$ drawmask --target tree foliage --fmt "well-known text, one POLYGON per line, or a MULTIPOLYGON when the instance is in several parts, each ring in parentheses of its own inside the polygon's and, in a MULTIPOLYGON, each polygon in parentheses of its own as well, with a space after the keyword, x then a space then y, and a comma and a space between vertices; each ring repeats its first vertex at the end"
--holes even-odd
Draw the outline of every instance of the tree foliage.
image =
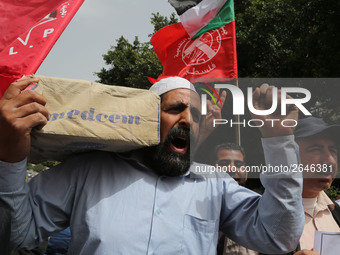
POLYGON ((328 195, 330 199, 334 201, 340 198, 337 197, 340 195, 340 190, 339 188, 335 186, 331 186, 328 190, 325 191, 327 195, 328 195))
POLYGON ((154 29, 153 34, 149 35, 149 37, 150 37, 159 30, 164 27, 168 25, 177 23, 178 21, 178 20, 175 13, 172 13, 169 18, 165 16, 163 16, 158 13, 153 13, 151 19, 151 23, 154 27, 154 29))
POLYGON ((340 39, 340 35, 339 31, 340 23, 337 13, 340 7, 340 2, 335 0, 325 2, 321 0, 303 0, 299 1, 289 0, 247 0, 245 1, 235 1, 237 37, 239 71, 240 77, 339 77, 340 72, 339 67, 340 51, 338 45, 340 39))
MULTIPOLYGON (((102 68, 100 72, 96 73, 99 78, 99 82, 106 84, 112 84, 137 88, 146 88, 150 87, 150 83, 147 79, 147 76, 154 78, 157 78, 162 72, 162 66, 151 46, 150 42, 141 43, 137 36, 132 44, 127 40, 122 35, 117 41, 115 46, 111 46, 111 48, 107 53, 103 55, 106 64, 111 66, 109 69, 102 68)), ((169 18, 162 16, 158 13, 152 15, 151 22, 154 26, 154 32, 165 26, 178 22, 174 12, 169 18)))
MULTIPOLYGON (((336 12, 340 7, 340 2, 335 0, 325 2, 320 0, 304 0, 300 1, 288 0, 247 0, 243 1, 235 1, 237 40, 238 64, 240 77, 279 77, 283 78, 294 77, 311 77, 315 78, 328 77, 340 77, 339 63, 340 59, 340 49, 338 45, 340 40, 340 20, 336 12)), ((315 83, 306 87, 311 91, 313 96, 308 105, 314 116, 323 117, 328 123, 335 123, 340 121, 340 86, 328 86, 315 83)))

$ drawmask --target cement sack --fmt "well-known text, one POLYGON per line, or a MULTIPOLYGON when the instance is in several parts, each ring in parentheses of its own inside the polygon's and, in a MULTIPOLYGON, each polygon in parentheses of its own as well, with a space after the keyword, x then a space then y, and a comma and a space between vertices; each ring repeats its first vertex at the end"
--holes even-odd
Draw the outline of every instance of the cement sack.
POLYGON ((107 85, 86 81, 70 79, 54 78, 42 76, 35 76, 39 78, 39 83, 31 87, 47 99, 46 107, 50 114, 50 118, 47 125, 40 131, 34 130, 31 135, 31 153, 28 161, 35 163, 47 160, 54 160, 61 161, 71 154, 92 150, 99 150, 120 152, 158 144, 160 139, 159 134, 160 118, 159 114, 160 108, 160 97, 154 93, 141 89, 107 85))

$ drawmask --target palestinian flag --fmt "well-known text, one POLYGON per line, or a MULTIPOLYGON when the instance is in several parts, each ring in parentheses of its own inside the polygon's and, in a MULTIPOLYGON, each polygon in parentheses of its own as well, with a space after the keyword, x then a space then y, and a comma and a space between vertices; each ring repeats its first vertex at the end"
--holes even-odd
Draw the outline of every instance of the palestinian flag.
MULTIPOLYGON (((237 65, 236 42, 235 24, 233 6, 233 1, 227 1, 220 9, 217 16, 209 21, 207 25, 201 24, 195 24, 199 29, 193 38, 189 35, 184 23, 179 23, 164 27, 154 34, 151 41, 155 51, 163 66, 163 72, 160 78, 168 76, 179 76, 187 79, 193 82, 210 82, 223 81, 236 78, 238 77, 237 65), (231 13, 230 15, 222 15, 221 11, 229 9, 231 13), (229 17, 233 18, 229 22, 229 17)), ((195 8, 206 1, 203 0, 198 4, 191 8, 195 8)), ((185 11, 182 15, 186 14, 190 9, 185 11)), ((212 3, 216 1, 210 0, 212 3)))
POLYGON ((235 20, 234 7, 234 0, 169 0, 169 3, 175 8, 177 13, 180 17, 181 22, 183 26, 192 39, 196 38, 208 31, 222 27, 222 26, 235 20))

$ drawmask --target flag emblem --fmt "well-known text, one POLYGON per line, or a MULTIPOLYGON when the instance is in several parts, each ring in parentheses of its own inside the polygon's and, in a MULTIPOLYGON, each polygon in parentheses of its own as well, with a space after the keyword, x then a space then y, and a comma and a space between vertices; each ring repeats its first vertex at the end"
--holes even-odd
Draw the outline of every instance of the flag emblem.
MULTIPOLYGON (((33 30, 38 27, 46 23, 56 20, 57 12, 57 10, 54 11, 45 17, 37 24, 32 27, 27 33, 28 34, 24 34, 25 38, 24 40, 20 37, 17 38, 17 39, 23 46, 23 47, 27 46, 33 30)), ((9 55, 19 54, 18 53, 18 52, 13 49, 16 47, 12 46, 9 50, 9 55)), ((53 31, 51 30, 46 30, 44 34, 43 35, 45 38, 48 34, 48 32, 50 33, 53 31)), ((32 48, 34 47, 34 46, 34 42, 27 47, 32 48)), ((12 44, 15 45, 15 42, 12 44)))
POLYGON ((221 45, 221 36, 218 30, 214 30, 208 32, 205 34, 194 40, 188 40, 188 41, 183 48, 182 55, 182 59, 186 65, 200 65, 204 64, 213 59, 215 55, 219 52, 221 45))

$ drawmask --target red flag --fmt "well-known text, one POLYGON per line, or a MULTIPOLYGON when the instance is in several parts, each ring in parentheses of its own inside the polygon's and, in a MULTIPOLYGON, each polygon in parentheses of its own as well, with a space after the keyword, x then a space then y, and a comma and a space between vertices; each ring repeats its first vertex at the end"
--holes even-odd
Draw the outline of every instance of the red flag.
MULTIPOLYGON (((4 35, 5 39, 0 41, 0 98, 11 82, 21 77, 22 75, 35 73, 44 59, 59 37, 71 20, 83 2, 85 0, 41 1, 43 0, 26 1, 21 4, 24 6, 14 6, 9 0, 0 0, 3 2, 1 12, 5 8, 6 12, 13 11, 10 16, 11 20, 7 17, 6 21, 8 26, 4 35), (31 9, 33 14, 29 12, 25 13, 19 9, 22 7, 27 11, 31 9), (21 34, 16 34, 15 26, 21 34), (20 15, 17 19, 15 15, 20 15), (14 41, 9 40, 14 37, 14 41)), ((4 30, 4 24, 1 24, 0 29, 4 30)), ((13 3, 17 4, 18 0, 13 3)))
POLYGON ((27 0, 23 1, 4 0, 0 0, 0 35, 1 33, 0 42, 0 52, 7 46, 12 43, 15 39, 28 30, 35 24, 43 18, 49 13, 57 9, 59 5, 66 1, 64 0, 27 0))
POLYGON ((238 77, 237 66, 236 45, 235 20, 218 29, 212 30, 205 33, 192 41, 180 22, 163 28, 156 32, 151 39, 151 42, 157 55, 163 66, 163 71, 162 76, 179 76, 187 79, 193 82, 213 82, 213 81, 230 79, 238 77))

